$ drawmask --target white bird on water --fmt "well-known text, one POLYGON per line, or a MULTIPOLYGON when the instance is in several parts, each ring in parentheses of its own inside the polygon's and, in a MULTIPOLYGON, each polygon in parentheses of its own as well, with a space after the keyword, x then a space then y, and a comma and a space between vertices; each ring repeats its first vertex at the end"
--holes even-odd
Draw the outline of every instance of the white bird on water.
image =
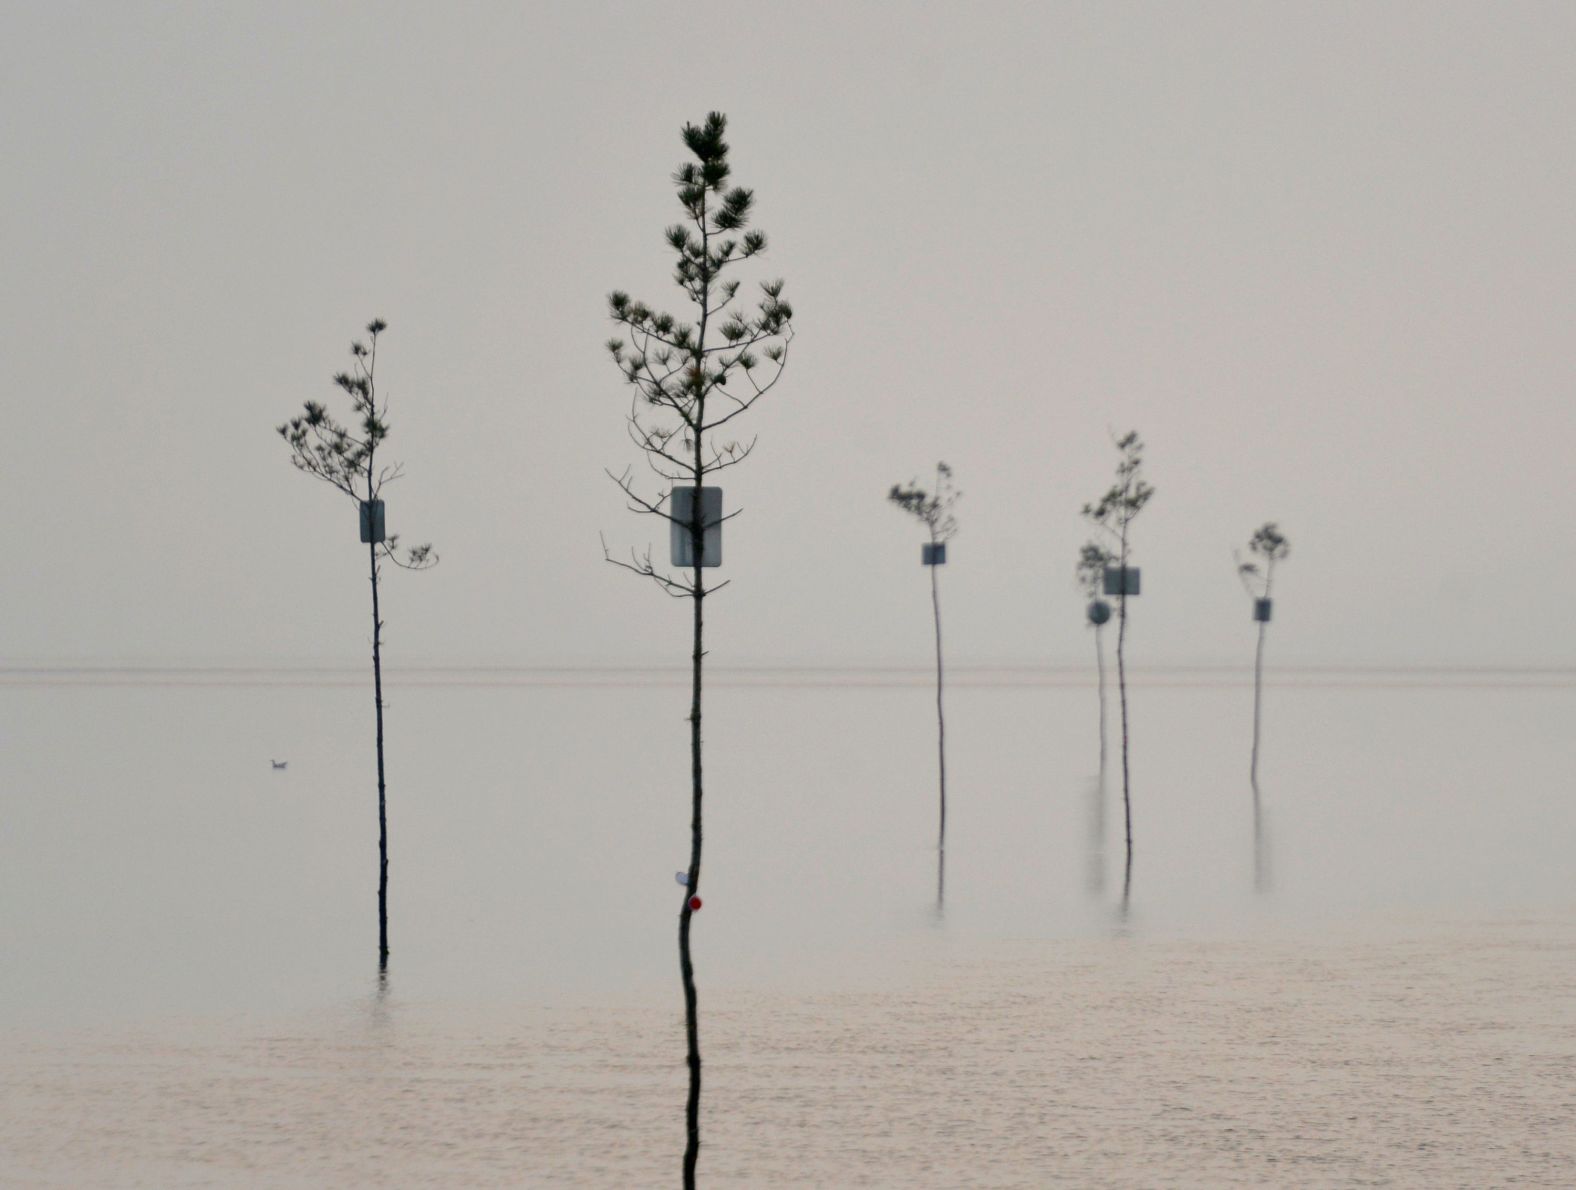
POLYGON ((286 770, 289 761, 279 761, 271 759, 270 763, 271 763, 273 770, 286 770))

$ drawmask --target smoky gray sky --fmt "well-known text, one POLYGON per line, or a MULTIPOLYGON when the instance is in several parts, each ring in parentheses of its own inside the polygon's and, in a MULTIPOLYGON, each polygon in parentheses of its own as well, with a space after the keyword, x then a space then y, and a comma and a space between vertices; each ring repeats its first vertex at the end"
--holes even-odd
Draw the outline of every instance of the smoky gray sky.
POLYGON ((391 530, 438 545, 439 569, 387 580, 388 658, 402 663, 682 662, 688 609, 604 563, 599 542, 665 548, 660 525, 629 514, 603 470, 640 462, 622 431, 628 392, 605 356, 605 294, 614 288, 677 309, 662 230, 679 215, 671 184, 683 122, 726 111, 737 182, 753 188, 771 249, 757 276, 785 276, 798 330, 784 382, 749 418, 758 453, 728 477, 727 590, 709 605, 714 661, 925 664, 932 643, 919 527, 884 501, 888 486, 949 462, 964 493, 942 594, 949 653, 959 662, 1082 662, 1091 650, 1071 569, 1086 532, 1077 509, 1111 482, 1111 431, 1140 430, 1157 495, 1134 529, 1135 562, 1145 569, 1128 656, 1136 663, 1249 662, 1253 630, 1230 554, 1263 520, 1277 520, 1293 544, 1280 580, 1271 656, 1286 663, 1573 665, 1572 346, 1576 296, 1576 7, 1566 4, 955 4, 8 4, 0 21, 0 365, 4 418, 0 660, 359 662, 369 639, 365 559, 347 499, 293 472, 273 429, 308 398, 335 399, 329 378, 369 317, 388 320, 379 367, 405 478, 388 491, 391 530))

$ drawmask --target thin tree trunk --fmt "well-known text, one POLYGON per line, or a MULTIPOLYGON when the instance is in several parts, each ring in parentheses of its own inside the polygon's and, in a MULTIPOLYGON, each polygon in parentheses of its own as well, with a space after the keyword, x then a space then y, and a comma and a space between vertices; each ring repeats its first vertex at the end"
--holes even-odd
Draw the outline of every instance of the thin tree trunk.
MULTIPOLYGON (((694 482, 690 527, 693 583, 693 622, 691 736, 692 788, 691 856, 679 926, 680 963, 686 1013, 686 1038, 689 1084, 686 1102, 686 1144, 683 1163, 684 1190, 694 1190, 700 1145, 700 1103, 702 1084, 702 1063, 699 1044, 698 1003, 690 941, 693 912, 690 899, 699 893, 703 836, 702 723, 703 631, 703 575, 704 517, 702 494, 704 481, 703 430, 705 423, 705 395, 703 389, 696 394, 694 430, 694 482)), ((700 302, 696 371, 703 371, 706 332, 709 315, 709 288, 700 302)), ((708 241, 703 205, 700 223, 703 252, 708 241)))
POLYGON ((938 906, 942 903, 944 892, 944 861, 947 806, 946 799, 945 733, 943 705, 943 666, 942 641, 937 572, 937 566, 930 566, 935 629, 937 681, 936 698, 938 722, 939 821, 938 842, 938 906))
POLYGON ((376 747, 378 782, 379 854, 379 879, 378 902, 379 924, 379 972, 387 971, 389 953, 387 900, 389 859, 388 854, 384 744, 384 705, 382 696, 380 647, 381 625, 379 607, 378 542, 371 542, 369 546, 370 577, 372 592, 372 611, 374 627, 373 655, 376 716, 376 747))
POLYGON ((702 822, 702 754, 703 594, 700 562, 703 539, 700 523, 701 495, 697 484, 694 501, 695 520, 692 524, 692 550, 695 561, 694 574, 691 733, 692 787, 692 841, 687 883, 680 916, 679 939, 682 978, 686 1010, 686 1031, 689 1084, 686 1107, 686 1144, 683 1172, 685 1190, 694 1188, 700 1143, 699 1118, 702 1072, 698 1030, 698 999, 690 946, 692 911, 690 898, 699 894, 703 835, 702 822))
MULTIPOLYGON (((1268 886, 1268 869, 1266 857, 1262 802, 1258 778, 1258 766, 1261 732, 1262 686, 1263 659, 1267 622, 1259 620, 1255 659, 1254 708, 1252 746, 1250 764, 1250 782, 1253 796, 1254 828, 1255 890, 1262 893, 1268 886)), ((1266 601, 1271 598, 1275 559, 1272 551, 1267 558, 1263 596, 1266 601)))
POLYGON ((1122 728, 1122 758, 1126 856, 1123 893, 1123 905, 1125 910, 1130 895, 1133 864, 1133 837, 1130 793, 1128 708, 1125 683, 1125 668, 1124 649, 1125 643, 1127 574, 1125 536, 1124 528, 1120 574, 1121 590, 1118 596, 1118 609, 1119 627, 1116 653, 1117 657, 1122 728))
POLYGON ((1255 889, 1261 893, 1267 888, 1267 871, 1263 825, 1263 815, 1258 777, 1261 719, 1262 670, 1266 623, 1260 621, 1255 662, 1253 737, 1250 767, 1250 780, 1253 798, 1254 855, 1255 859, 1255 889))
POLYGON ((1262 681, 1262 669, 1266 624, 1260 621, 1259 626, 1255 666, 1254 709, 1250 777, 1254 791, 1256 815, 1259 803, 1258 786, 1258 766, 1260 739, 1262 681))

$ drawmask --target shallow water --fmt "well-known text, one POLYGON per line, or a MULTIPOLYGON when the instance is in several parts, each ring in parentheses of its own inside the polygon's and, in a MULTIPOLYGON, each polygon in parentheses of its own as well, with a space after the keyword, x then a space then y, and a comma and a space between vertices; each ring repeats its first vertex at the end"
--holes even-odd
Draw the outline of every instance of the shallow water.
MULTIPOLYGON (((696 933, 707 1075, 702 1172, 707 1183, 858 1185, 1570 1185, 1576 1157, 1576 897, 1569 878, 1576 757, 1566 738, 1576 696, 1567 680, 1300 678, 1268 690, 1262 780, 1274 860, 1271 892, 1255 896, 1247 751, 1251 690, 1219 674, 1156 675, 1133 691, 1136 866, 1131 914, 1118 915, 1120 788, 1108 780, 1102 892, 1090 893, 1094 691, 1049 675, 963 673, 949 697, 948 905, 934 914, 933 696, 918 677, 721 673, 708 714, 708 856, 696 933)), ((682 1142, 682 1012, 674 961, 675 871, 686 855, 686 692, 659 675, 648 680, 407 674, 390 691, 393 976, 375 983, 375 789, 369 788, 369 695, 356 675, 310 677, 14 680, 0 690, 8 825, 0 849, 0 1157, 9 1185, 655 1184, 675 1179, 682 1142)))

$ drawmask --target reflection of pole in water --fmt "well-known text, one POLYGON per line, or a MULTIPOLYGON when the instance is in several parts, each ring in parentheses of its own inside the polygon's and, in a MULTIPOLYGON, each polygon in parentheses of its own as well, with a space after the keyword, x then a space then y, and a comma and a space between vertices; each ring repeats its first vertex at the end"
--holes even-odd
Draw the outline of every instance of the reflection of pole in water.
POLYGON ((1266 811, 1262 807, 1257 782, 1254 781, 1254 883, 1256 892, 1262 894, 1271 891, 1272 877, 1270 847, 1270 834, 1266 811))
POLYGON ((388 970, 385 968, 378 971, 372 994, 368 1000, 368 1022, 375 1028, 380 1029, 387 1028, 389 1021, 389 1007, 390 983, 388 970))
POLYGON ((1133 867, 1133 855, 1130 838, 1126 851, 1122 901, 1122 914, 1125 920, 1129 908, 1133 867))
POLYGON ((1099 775, 1090 781, 1086 805, 1087 835, 1086 864, 1086 891, 1091 895, 1099 895, 1104 892, 1106 879, 1105 862, 1106 816, 1106 788, 1105 771, 1103 765, 1099 775))

